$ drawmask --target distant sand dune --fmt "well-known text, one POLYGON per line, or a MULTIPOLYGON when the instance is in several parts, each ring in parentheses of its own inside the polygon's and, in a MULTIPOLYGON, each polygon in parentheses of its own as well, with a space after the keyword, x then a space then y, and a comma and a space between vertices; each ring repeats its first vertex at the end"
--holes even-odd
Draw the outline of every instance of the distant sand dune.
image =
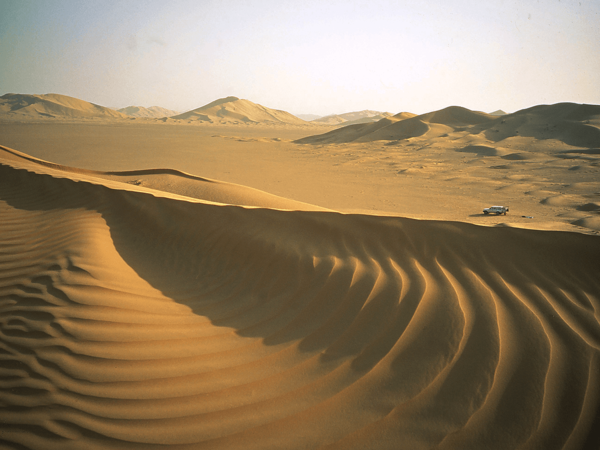
MULTIPOLYGON (((61 167, 6 151, 0 155, 0 398, 0 444, 5 448, 60 449, 326 449, 598 449, 600 436, 600 238, 583 234, 477 226, 458 222, 428 221, 316 211, 288 211, 217 204, 209 192, 203 201, 116 181, 120 177, 179 177, 205 184, 202 178, 164 170, 109 174, 61 167)), ((260 204, 262 193, 246 191, 260 204)))
POLYGON ((117 110, 100 106, 86 101, 64 95, 54 94, 33 95, 8 93, 0 97, 0 120, 17 121, 38 121, 42 120, 67 121, 111 120, 119 119, 129 121, 140 119, 145 123, 194 124, 206 124, 229 125, 234 124, 311 126, 309 123, 285 111, 272 109, 237 97, 228 97, 216 100, 202 107, 182 113, 156 106, 148 107, 131 106, 117 110))
POLYGON ((370 127, 357 125, 335 130, 325 134, 306 137, 295 141, 301 144, 310 144, 388 141, 418 138, 423 140, 444 137, 454 132, 464 132, 471 140, 476 139, 482 142, 488 141, 494 143, 517 137, 533 139, 540 141, 553 139, 571 146, 593 148, 600 148, 600 106, 569 103, 563 103, 552 105, 541 105, 515 112, 511 114, 496 116, 455 106, 413 117, 408 116, 404 113, 378 121, 370 127))
POLYGON ((390 118, 384 118, 373 124, 366 126, 355 125, 336 130, 322 135, 312 136, 298 140, 297 143, 335 143, 358 142, 368 142, 382 140, 398 140, 416 137, 430 138, 440 136, 452 131, 456 127, 474 125, 493 120, 493 116, 484 113, 471 111, 463 107, 453 106, 441 110, 417 116, 410 113, 400 113, 390 118), (354 133, 346 132, 346 128, 351 128, 354 133))
POLYGON ((313 120, 314 123, 330 124, 333 125, 344 124, 344 126, 354 124, 375 122, 386 117, 392 116, 392 113, 386 112, 381 112, 369 110, 360 111, 341 114, 335 114, 322 117, 313 120))
POLYGON ((378 140, 391 140, 406 139, 425 135, 433 128, 417 118, 396 118, 395 116, 384 118, 374 123, 370 123, 350 125, 316 136, 311 136, 297 140, 296 143, 324 144, 333 143, 368 142, 378 140))
POLYGON ((20 94, 6 94, 0 97, 0 115, 13 118, 31 119, 46 118, 81 118, 126 119, 126 115, 109 108, 104 107, 75 98, 63 95, 55 94, 34 95, 20 94))
POLYGON ((160 118, 166 117, 170 117, 175 115, 180 114, 179 112, 156 106, 152 106, 148 108, 144 107, 132 106, 127 106, 129 107, 122 108, 117 111, 132 117, 160 118))
POLYGON ((505 138, 516 135, 538 139, 557 139, 569 145, 581 147, 600 147, 600 105, 595 105, 568 103, 560 103, 552 105, 540 105, 503 116, 484 126, 486 138, 496 142, 505 138))
POLYGON ((435 123, 447 125, 472 125, 489 122, 495 118, 488 114, 482 112, 472 111, 466 108, 455 106, 451 106, 438 111, 428 113, 418 116, 422 120, 431 123, 435 123))
POLYGON ((268 108, 254 103, 248 100, 240 99, 236 97, 226 97, 212 102, 204 106, 172 117, 172 119, 199 121, 214 123, 280 123, 301 125, 308 123, 303 120, 287 112, 268 108))

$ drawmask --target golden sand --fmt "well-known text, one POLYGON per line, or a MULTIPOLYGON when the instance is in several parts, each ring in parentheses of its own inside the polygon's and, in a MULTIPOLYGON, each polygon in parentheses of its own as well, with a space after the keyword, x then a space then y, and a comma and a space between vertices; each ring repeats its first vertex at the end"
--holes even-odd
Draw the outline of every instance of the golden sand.
MULTIPOLYGON (((292 142, 327 130, 309 127, 221 127, 140 123, 0 123, 4 146, 0 151, 0 448, 48 449, 597 449, 600 442, 600 239, 597 235, 600 187, 596 154, 576 139, 592 139, 562 130, 562 137, 539 142, 524 136, 496 141, 460 129, 479 114, 418 118, 427 127, 424 138, 346 143, 292 142), (508 216, 483 216, 481 207, 510 203, 508 216)), ((401 121, 386 117, 389 124, 372 132, 379 133, 401 121)))

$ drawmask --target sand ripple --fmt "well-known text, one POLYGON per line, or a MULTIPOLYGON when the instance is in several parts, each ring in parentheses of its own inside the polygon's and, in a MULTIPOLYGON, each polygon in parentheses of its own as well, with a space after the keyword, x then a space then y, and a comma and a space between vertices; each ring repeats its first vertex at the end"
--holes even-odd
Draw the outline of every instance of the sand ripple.
POLYGON ((15 164, 0 165, 0 444, 4 448, 61 449, 314 449, 510 449, 598 448, 600 441, 600 238, 585 235, 506 228, 486 228, 465 224, 305 211, 287 211, 189 202, 28 171, 15 164))

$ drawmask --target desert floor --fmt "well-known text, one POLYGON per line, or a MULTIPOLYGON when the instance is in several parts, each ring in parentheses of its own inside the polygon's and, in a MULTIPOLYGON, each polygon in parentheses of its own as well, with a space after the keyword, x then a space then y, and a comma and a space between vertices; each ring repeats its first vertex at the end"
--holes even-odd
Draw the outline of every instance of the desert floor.
POLYGON ((117 171, 157 168, 171 168, 199 176, 248 186, 280 196, 339 211, 392 215, 416 218, 460 221, 484 225, 504 224, 543 229, 567 230, 596 234, 600 229, 600 206, 594 205, 600 202, 600 154, 560 153, 579 150, 558 141, 512 137, 495 146, 495 155, 486 154, 486 147, 476 148, 481 142, 460 133, 437 140, 406 139, 402 141, 320 145, 294 144, 293 140, 331 130, 326 127, 260 126, 231 126, 105 123, 92 123, 79 124, 61 123, 0 123, 1 144, 48 161, 69 166, 104 171, 117 171), (482 215, 483 208, 493 205, 509 205, 509 215, 499 217, 482 215), (470 145, 474 147, 472 152, 458 151, 470 145))
POLYGON ((459 131, 429 139, 337 145, 298 145, 291 141, 326 130, 311 127, 207 126, 91 121, 79 123, 0 123, 0 336, 0 448, 45 450, 220 449, 298 449, 597 450, 600 446, 600 268, 598 153, 555 141, 510 136, 495 145, 459 131), (511 206, 507 216, 483 216, 482 208, 496 204, 511 206))

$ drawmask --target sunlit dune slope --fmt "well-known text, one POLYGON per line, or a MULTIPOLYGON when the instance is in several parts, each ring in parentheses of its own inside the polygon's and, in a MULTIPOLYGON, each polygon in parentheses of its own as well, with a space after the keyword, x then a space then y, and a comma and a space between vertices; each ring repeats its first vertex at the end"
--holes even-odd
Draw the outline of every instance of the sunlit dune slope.
POLYGON ((207 122, 214 123, 261 123, 307 124, 305 121, 287 112, 268 108, 250 101, 233 97, 226 97, 210 103, 202 107, 171 117, 176 119, 207 122))
POLYGON ((340 129, 321 135, 306 137, 295 142, 304 144, 329 143, 366 142, 381 140, 396 140, 424 136, 431 138, 453 131, 453 126, 473 125, 493 120, 493 116, 480 112, 476 112, 457 106, 452 106, 441 110, 416 116, 410 113, 400 113, 392 117, 383 118, 374 124, 347 126, 353 130, 340 129))
POLYGON ((489 122, 495 117, 482 112, 472 111, 466 108, 455 106, 451 106, 441 110, 416 116, 422 121, 434 124, 451 125, 461 126, 468 125, 472 125, 489 122))
POLYGON ((122 119, 127 118, 127 116, 112 109, 104 107, 75 98, 63 95, 55 94, 34 95, 20 94, 6 94, 0 97, 0 115, 6 118, 20 119, 57 118, 66 118, 70 119, 85 118, 122 119))
POLYGON ((577 147, 600 147, 600 106, 569 103, 537 106, 502 116, 495 116, 455 106, 413 117, 406 117, 404 113, 378 121, 373 126, 357 125, 335 130, 324 134, 306 137, 295 142, 302 144, 317 144, 403 140, 412 138, 431 139, 443 137, 452 133, 461 133, 483 141, 498 142, 511 138, 518 137, 533 139, 538 141, 553 140, 577 147))
POLYGON ((311 122, 315 123, 335 125, 344 124, 344 126, 354 124, 374 122, 386 117, 392 116, 392 114, 388 112, 381 112, 369 110, 362 110, 364 111, 359 111, 340 114, 334 114, 318 118, 311 122))
POLYGON ((139 106, 130 106, 116 110, 128 116, 134 117, 157 118, 170 117, 179 114, 179 112, 171 110, 157 106, 152 106, 148 108, 139 106))
POLYGON ((600 238, 581 234, 473 226, 469 224, 308 211, 288 211, 217 204, 100 178, 89 172, 52 165, 5 151, 0 160, 0 443, 4 448, 59 449, 462 449, 597 449, 600 442, 600 238))
POLYGON ((34 170, 40 166, 49 169, 51 174, 58 177, 67 176, 97 184, 105 183, 107 179, 118 183, 116 188, 145 192, 161 196, 171 194, 185 197, 189 200, 196 199, 232 205, 297 210, 327 210, 320 207, 281 197, 259 190, 244 186, 196 176, 172 169, 152 169, 132 171, 110 172, 97 171, 66 167, 40 160, 10 148, 0 146, 0 158, 34 170))
POLYGON ((412 113, 406 112, 401 112, 399 113, 394 115, 393 117, 397 119, 406 119, 411 118, 416 116, 417 115, 412 113))

